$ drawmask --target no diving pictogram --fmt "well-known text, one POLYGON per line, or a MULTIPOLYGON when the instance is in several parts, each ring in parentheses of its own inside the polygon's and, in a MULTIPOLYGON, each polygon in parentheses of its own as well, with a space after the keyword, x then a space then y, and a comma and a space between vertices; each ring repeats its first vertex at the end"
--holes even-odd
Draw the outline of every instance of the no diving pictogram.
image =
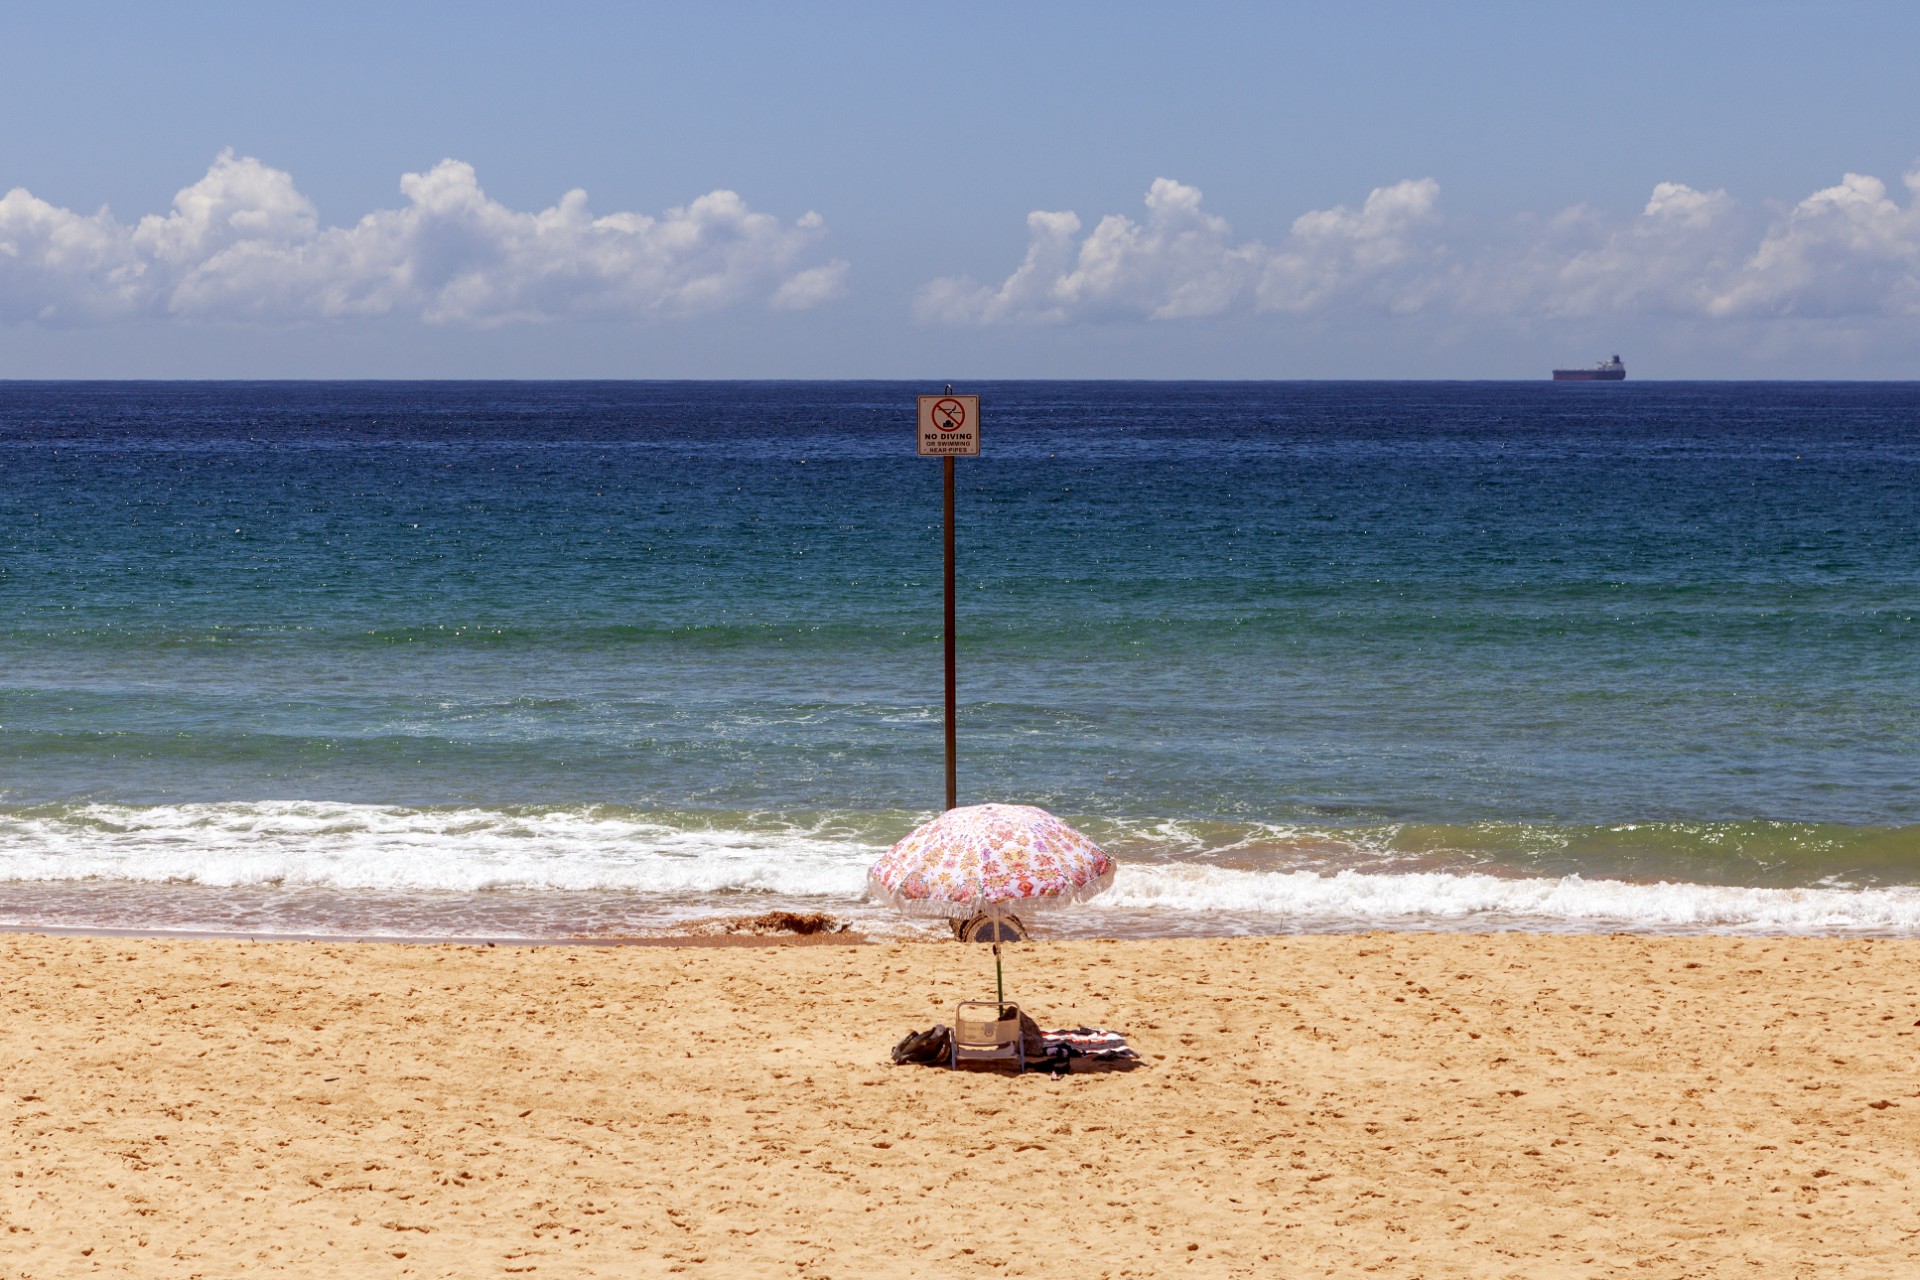
POLYGON ((960 400, 950 397, 939 399, 932 407, 931 414, 934 425, 943 432, 959 431, 965 424, 967 419, 966 407, 960 400))

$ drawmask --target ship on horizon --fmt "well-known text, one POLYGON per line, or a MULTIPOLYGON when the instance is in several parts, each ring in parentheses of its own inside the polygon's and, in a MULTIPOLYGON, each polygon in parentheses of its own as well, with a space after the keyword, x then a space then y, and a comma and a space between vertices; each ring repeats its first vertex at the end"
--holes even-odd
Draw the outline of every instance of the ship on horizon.
POLYGON ((1552 375, 1552 381, 1620 381, 1625 379, 1625 368, 1620 356, 1616 352, 1611 358, 1584 369, 1554 369, 1552 375))

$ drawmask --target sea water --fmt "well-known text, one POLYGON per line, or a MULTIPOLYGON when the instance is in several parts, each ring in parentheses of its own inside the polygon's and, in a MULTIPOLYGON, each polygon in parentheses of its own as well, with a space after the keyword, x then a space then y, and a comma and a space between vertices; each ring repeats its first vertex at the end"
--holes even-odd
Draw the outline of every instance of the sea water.
MULTIPOLYGON (((960 799, 1035 802, 1081 826, 1122 863, 1109 894, 1044 922, 1053 933, 1230 933, 1389 927, 1920 933, 1920 384, 1104 383, 980 383, 984 454, 958 463, 960 799)), ((860 900, 866 865, 943 802, 940 465, 912 451, 914 383, 0 383, 0 924, 444 936, 608 936, 771 907, 825 910, 878 929, 891 915, 860 900)))

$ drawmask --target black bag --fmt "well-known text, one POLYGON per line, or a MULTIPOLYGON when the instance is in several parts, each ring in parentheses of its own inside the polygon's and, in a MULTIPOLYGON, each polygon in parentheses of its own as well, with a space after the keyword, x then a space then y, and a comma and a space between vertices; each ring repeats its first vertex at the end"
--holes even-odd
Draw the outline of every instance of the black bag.
POLYGON ((1022 1011, 1019 1016, 1023 1056, 1029 1064, 1042 1061, 1047 1057, 1047 1047, 1042 1030, 1031 1016, 1022 1011))
POLYGON ((927 1030, 909 1033, 892 1048, 892 1061, 896 1064, 947 1064, 951 1055, 951 1035, 946 1025, 937 1025, 927 1030))

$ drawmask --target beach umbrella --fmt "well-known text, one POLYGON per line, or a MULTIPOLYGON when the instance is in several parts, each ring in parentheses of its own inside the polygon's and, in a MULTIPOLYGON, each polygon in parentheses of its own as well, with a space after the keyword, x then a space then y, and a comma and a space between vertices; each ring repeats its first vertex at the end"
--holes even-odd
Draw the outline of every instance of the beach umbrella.
MULTIPOLYGON (((1116 864, 1086 837, 1047 811, 1033 806, 991 803, 951 809, 905 836, 875 863, 868 873, 868 894, 911 914, 961 920, 984 914, 993 918, 1084 901, 1110 886, 1116 864)), ((998 999, 1005 1003, 998 941, 994 945, 998 999)))

